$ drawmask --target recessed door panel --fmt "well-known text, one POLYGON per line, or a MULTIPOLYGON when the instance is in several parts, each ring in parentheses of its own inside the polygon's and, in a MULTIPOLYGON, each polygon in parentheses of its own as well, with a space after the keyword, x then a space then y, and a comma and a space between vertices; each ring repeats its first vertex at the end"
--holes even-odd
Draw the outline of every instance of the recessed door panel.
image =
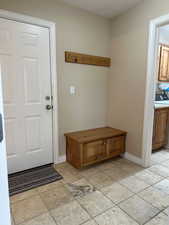
POLYGON ((26 140, 27 144, 27 148, 28 152, 36 151, 41 149, 41 145, 40 138, 41 140, 40 136, 41 136, 40 130, 41 132, 40 117, 38 116, 34 116, 36 117, 31 117, 26 119, 26 130, 27 138, 26 140))
POLYGON ((15 157, 16 157, 17 153, 17 145, 16 141, 17 141, 16 131, 17 129, 16 118, 12 118, 14 119, 6 119, 5 124, 5 128, 6 140, 8 140, 8 142, 6 144, 8 150, 7 153, 8 158, 15 157))
POLYGON ((40 87, 39 70, 38 66, 39 67, 38 59, 34 58, 24 58, 24 80, 25 98, 25 103, 39 103, 40 101, 40 87))
POLYGON ((16 104, 16 94, 15 89, 17 80, 16 79, 16 74, 14 70, 15 70, 14 63, 13 56, 9 54, 5 54, 1 53, 0 55, 1 69, 2 74, 3 90, 3 95, 4 103, 7 104, 16 104), (12 73, 12 77, 11 75, 12 73))

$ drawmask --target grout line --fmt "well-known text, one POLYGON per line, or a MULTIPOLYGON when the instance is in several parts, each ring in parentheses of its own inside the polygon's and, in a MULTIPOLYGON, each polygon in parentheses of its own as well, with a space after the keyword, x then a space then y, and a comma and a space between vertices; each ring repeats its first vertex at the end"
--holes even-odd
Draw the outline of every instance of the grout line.
MULTIPOLYGON (((100 213, 98 213, 98 215, 94 216, 90 214, 84 206, 79 202, 78 202, 83 209, 88 213, 91 218, 92 219, 99 215, 108 210, 114 207, 116 205, 113 205, 109 208, 108 208, 102 212, 100 213)), ((97 190, 97 191, 101 193, 101 192, 97 190)), ((91 194, 93 193, 88 193, 91 194)), ((106 196, 106 198, 107 198, 107 197, 106 196)), ((108 200, 109 200, 109 199, 108 198, 108 200)), ((77 201, 78 201, 78 200, 77 199, 77 201)))
POLYGON ((10 198, 9 198, 11 206, 12 205, 21 201, 29 199, 37 195, 39 195, 38 190, 37 192, 36 188, 26 191, 23 192, 18 194, 14 195, 13 196, 17 196, 18 195, 23 194, 32 190, 35 190, 36 192, 36 193, 30 196, 28 196, 25 198, 18 200, 14 201, 10 199, 12 199, 12 196, 10 198))
MULTIPOLYGON (((39 214, 30 218, 25 220, 20 223, 16 223, 16 221, 14 215, 12 211, 12 208, 11 210, 11 214, 13 218, 14 222, 14 224, 19 225, 23 223, 27 222, 36 218, 40 216, 49 212, 48 208, 47 208, 42 199, 40 195, 38 195, 43 203, 45 207, 47 210, 48 211, 39 214)), ((16 202, 16 203, 26 200, 28 200, 28 198, 26 198, 27 199, 20 200, 16 202)), ((30 197, 29 198, 30 199, 32 197, 36 196, 34 195, 30 197)))
POLYGON ((136 224, 139 224, 138 221, 137 221, 129 215, 122 209, 117 205, 115 205, 111 208, 106 210, 94 217, 93 218, 95 221, 95 218, 101 215, 114 208, 118 208, 124 212, 122 213, 125 213, 128 217, 136 222, 138 223, 136 224))
POLYGON ((139 222, 125 211, 119 206, 118 206, 123 212, 124 213, 131 219, 134 220, 138 225, 140 225, 138 224, 143 225, 139 223, 141 222, 139 222))
POLYGON ((150 222, 156 217, 163 212, 159 211, 161 212, 158 213, 149 220, 147 221, 143 224, 141 225, 145 225, 149 222, 150 222))
MULTIPOLYGON (((88 221, 91 219, 92 219, 92 217, 85 207, 83 207, 80 203, 80 201, 79 203, 77 199, 76 201, 78 204, 78 206, 79 204, 81 208, 89 215, 90 219, 88 221)), ((87 221, 86 220, 86 222, 87 222, 87 221)))
POLYGON ((33 217, 29 219, 27 219, 21 222, 22 223, 17 223, 14 221, 16 225, 23 225, 21 224, 26 223, 37 218, 38 217, 45 214, 50 213, 48 211, 46 212, 40 213, 40 214, 33 217))
POLYGON ((99 216, 114 208, 117 207, 115 205, 99 213, 95 216, 92 216, 92 219, 94 219, 99 216))
POLYGON ((168 206, 164 207, 166 208, 161 209, 156 206, 155 206, 150 202, 142 197, 138 195, 136 196, 138 197, 150 205, 157 209, 161 212, 168 208, 169 207, 169 203, 168 206))

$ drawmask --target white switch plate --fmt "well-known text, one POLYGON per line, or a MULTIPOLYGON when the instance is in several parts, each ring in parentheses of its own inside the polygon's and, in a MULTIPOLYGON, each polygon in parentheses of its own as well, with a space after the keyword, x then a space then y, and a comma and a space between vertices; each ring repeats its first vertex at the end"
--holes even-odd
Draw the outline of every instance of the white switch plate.
POLYGON ((76 87, 74 86, 70 86, 69 91, 70 91, 70 95, 75 95, 76 93, 76 87))

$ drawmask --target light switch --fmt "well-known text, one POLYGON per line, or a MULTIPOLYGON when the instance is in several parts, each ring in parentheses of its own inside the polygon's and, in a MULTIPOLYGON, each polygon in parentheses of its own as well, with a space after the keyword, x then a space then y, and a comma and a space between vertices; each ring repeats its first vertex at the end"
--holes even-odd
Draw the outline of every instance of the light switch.
POLYGON ((76 93, 76 87, 74 86, 70 86, 70 90, 69 88, 70 92, 71 93, 69 94, 74 96, 76 93))

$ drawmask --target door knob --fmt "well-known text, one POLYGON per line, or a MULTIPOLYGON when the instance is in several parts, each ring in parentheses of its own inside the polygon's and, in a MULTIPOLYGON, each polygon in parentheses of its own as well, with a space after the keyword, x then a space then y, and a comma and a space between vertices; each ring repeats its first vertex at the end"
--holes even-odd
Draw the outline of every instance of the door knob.
POLYGON ((46 109, 49 110, 53 109, 53 106, 51 105, 46 105, 46 109))

